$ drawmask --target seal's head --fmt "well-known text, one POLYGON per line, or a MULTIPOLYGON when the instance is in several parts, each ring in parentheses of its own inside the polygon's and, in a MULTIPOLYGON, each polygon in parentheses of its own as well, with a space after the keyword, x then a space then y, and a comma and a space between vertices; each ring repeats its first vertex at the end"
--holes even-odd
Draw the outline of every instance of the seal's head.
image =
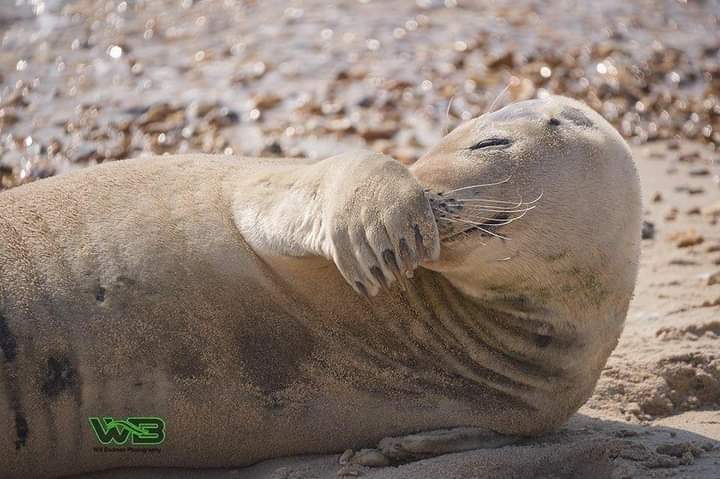
POLYGON ((463 124, 448 135, 435 147, 409 168, 429 191, 441 235, 441 256, 439 261, 422 265, 445 275, 451 283, 468 294, 483 300, 505 302, 513 309, 538 308, 575 315, 590 308, 601 316, 612 316, 620 327, 635 283, 639 253, 641 210, 638 176, 628 147, 616 130, 598 114, 583 104, 564 97, 553 97, 516 103, 463 124))

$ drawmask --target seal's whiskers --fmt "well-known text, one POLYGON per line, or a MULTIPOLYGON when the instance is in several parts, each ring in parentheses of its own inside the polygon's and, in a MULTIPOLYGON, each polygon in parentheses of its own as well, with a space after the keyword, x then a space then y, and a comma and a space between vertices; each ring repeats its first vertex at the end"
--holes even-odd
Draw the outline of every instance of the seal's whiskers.
POLYGON ((510 240, 510 238, 506 236, 498 234, 488 229, 482 227, 484 226, 489 226, 484 223, 471 221, 463 219, 457 218, 453 218, 462 223, 469 224, 482 231, 495 237, 506 240, 510 240))
MULTIPOLYGON (((470 232, 478 227, 472 226, 473 227, 457 232, 452 231, 444 235, 442 239, 445 239, 449 237, 468 237, 470 232)), ((446 217, 442 217, 437 219, 448 222, 460 224, 464 225, 464 222, 458 221, 451 218, 446 217)), ((483 242, 478 240, 483 246, 487 246, 487 244, 483 242)))
POLYGON ((441 196, 456 192, 463 191, 476 188, 494 186, 506 183, 512 178, 509 175, 506 179, 491 183, 471 185, 464 187, 458 188, 440 193, 441 196))
POLYGON ((535 200, 529 201, 524 201, 521 199, 517 201, 498 200, 491 198, 461 198, 454 198, 451 200, 464 202, 466 201, 477 202, 484 202, 504 204, 510 204, 518 206, 523 205, 531 205, 536 204, 539 200, 541 196, 538 196, 535 200))
POLYGON ((522 200, 514 201, 509 201, 499 200, 487 198, 453 198, 452 200, 448 200, 448 202, 456 202, 460 203, 469 202, 484 202, 502 204, 506 204, 513 205, 513 207, 517 207, 526 204, 531 204, 531 202, 523 202, 522 200))
POLYGON ((460 215, 452 216, 451 218, 461 219, 476 220, 485 220, 484 224, 488 226, 494 226, 494 227, 507 225, 523 217, 527 212, 527 210, 518 215, 513 217, 495 217, 471 216, 464 216, 460 215))
POLYGON ((497 233, 498 228, 508 225, 521 218, 529 211, 535 208, 543 193, 531 201, 524 201, 521 195, 517 200, 507 200, 496 197, 479 196, 479 189, 499 185, 510 181, 511 175, 504 179, 493 183, 476 184, 441 192, 426 191, 434 215, 438 223, 441 234, 444 238, 456 238, 466 236, 473 231, 480 231, 486 235, 508 240, 509 236, 497 233))
POLYGON ((453 101, 454 101, 455 95, 453 95, 448 102, 448 103, 444 120, 443 124, 441 128, 441 136, 445 136, 449 133, 450 113, 453 101))
POLYGON ((507 213, 519 213, 529 211, 535 208, 535 206, 528 207, 515 209, 516 208, 507 208, 495 206, 478 204, 451 204, 450 207, 458 207, 458 209, 467 210, 481 210, 494 212, 507 213))
POLYGON ((500 92, 493 101, 485 112, 484 115, 495 110, 492 109, 494 109, 497 103, 505 94, 514 83, 516 81, 517 81, 514 76, 513 76, 503 89, 500 92))
POLYGON ((490 235, 498 238, 506 240, 510 240, 510 238, 493 232, 487 229, 482 227, 483 225, 488 226, 484 223, 474 222, 462 219, 454 218, 440 217, 439 220, 462 223, 473 226, 474 229, 477 229, 490 235))
POLYGON ((445 201, 458 201, 462 202, 467 201, 481 201, 493 203, 509 204, 513 204, 518 206, 523 205, 530 205, 536 203, 542 198, 543 194, 542 192, 533 200, 525 202, 521 198, 517 201, 500 200, 493 198, 475 197, 465 198, 461 196, 454 195, 454 197, 445 201))

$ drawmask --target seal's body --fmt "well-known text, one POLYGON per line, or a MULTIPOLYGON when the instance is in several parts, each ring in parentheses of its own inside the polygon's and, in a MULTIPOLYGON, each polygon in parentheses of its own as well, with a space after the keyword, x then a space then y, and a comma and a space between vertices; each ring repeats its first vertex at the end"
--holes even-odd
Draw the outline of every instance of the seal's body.
MULTIPOLYGON (((8 432, 0 437, 0 469, 11 477, 54 476, 128 465, 209 467, 248 464, 266 458, 366 446, 386 436, 467 425, 502 434, 529 435, 554 429, 578 408, 589 394, 620 332, 637 270, 640 213, 637 179, 625 142, 599 116, 569 100, 552 98, 507 117, 507 108, 457 130, 408 170, 385 156, 357 153, 316 162, 186 156, 120 162, 41 181, 0 194, 0 425, 8 432), (101 452, 87 420, 92 416, 159 416, 166 420, 166 438, 159 453, 101 452), (495 185, 494 201, 512 201, 515 193, 542 198, 524 218, 511 222, 480 223, 467 194, 479 183, 495 185), (486 226, 448 231, 434 217, 486 226), (430 195, 452 199, 441 206, 428 202, 430 195), (508 139, 508 143, 476 138, 492 127, 491 139, 508 139)), ((472 198, 488 212, 512 215, 507 208, 491 209, 487 199, 472 198)))

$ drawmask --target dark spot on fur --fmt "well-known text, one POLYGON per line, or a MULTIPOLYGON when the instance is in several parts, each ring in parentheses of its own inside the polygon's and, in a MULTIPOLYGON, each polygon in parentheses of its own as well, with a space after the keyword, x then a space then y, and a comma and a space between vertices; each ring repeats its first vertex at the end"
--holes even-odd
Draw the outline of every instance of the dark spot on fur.
POLYGON ((548 124, 550 126, 559 126, 561 123, 559 119, 553 117, 549 119, 548 124))
POLYGON ((368 292, 366 287, 365 286, 362 282, 356 281, 355 284, 360 293, 365 296, 368 296, 368 292))
POLYGON ((96 295, 95 297, 97 302, 103 302, 105 301, 105 297, 106 289, 100 285, 96 291, 96 295))
POLYGON ((315 348, 316 340, 302 322, 295 319, 278 304, 267 303, 259 306, 252 321, 244 327, 239 324, 235 337, 239 364, 243 375, 248 377, 252 384, 260 390, 269 405, 277 405, 278 398, 282 398, 284 390, 294 384, 302 381, 302 373, 304 364, 309 361, 315 348))
POLYGON ((0 377, 0 383, 2 383, 7 394, 10 410, 14 412, 15 416, 15 425, 16 437, 15 446, 17 450, 26 445, 29 430, 27 421, 22 410, 18 380, 17 368, 15 362, 17 355, 17 339, 10 329, 7 320, 2 314, 3 307, 0 303, 0 349, 4 358, 0 372, 3 373, 0 377))
POLYGON ((48 398, 53 399, 65 391, 70 391, 75 390, 78 386, 78 377, 68 358, 64 357, 57 358, 50 356, 47 361, 47 367, 42 386, 42 391, 48 398))
POLYGON ((177 350, 172 356, 171 367, 171 374, 175 377, 181 379, 195 379, 205 377, 207 374, 207 368, 206 363, 199 353, 195 352, 188 348, 186 348, 177 350))
POLYGON ((580 109, 572 107, 567 107, 562 111, 561 116, 566 119, 578 126, 592 128, 596 126, 593 123, 580 109))
POLYGON ((13 362, 17 355, 17 342, 15 337, 10 330, 6 320, 0 312, 0 349, 2 352, 6 362, 13 362))
POLYGON ((552 341, 552 337, 550 336, 537 334, 535 336, 534 335, 535 343, 538 347, 543 348, 547 347, 551 342, 552 341))
POLYGON ((27 421, 23 413, 19 412, 15 412, 15 426, 17 439, 15 442, 15 447, 17 451, 22 447, 26 446, 27 438, 29 434, 29 429, 27 421))

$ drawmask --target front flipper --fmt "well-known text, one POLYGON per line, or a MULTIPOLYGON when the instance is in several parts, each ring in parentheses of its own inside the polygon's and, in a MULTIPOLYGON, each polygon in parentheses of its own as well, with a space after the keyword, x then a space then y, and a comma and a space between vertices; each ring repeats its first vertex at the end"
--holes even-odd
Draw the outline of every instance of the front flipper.
POLYGON ((267 166, 247 176, 237 185, 232 207, 235 223, 248 244, 258 253, 288 256, 321 256, 333 261, 348 284, 360 294, 373 295, 396 282, 403 283, 421 263, 438 259, 440 248, 439 237, 433 213, 422 187, 406 167, 389 157, 375 153, 361 151, 336 156, 311 164, 267 166))
POLYGON ((430 204, 421 185, 403 165, 387 156, 367 153, 356 153, 335 158, 343 167, 337 166, 325 177, 324 191, 332 191, 323 204, 323 223, 325 227, 327 246, 333 260, 346 281, 358 292, 365 295, 374 295, 397 281, 402 285, 407 277, 411 277, 420 263, 437 259, 440 251, 439 235, 430 204))

